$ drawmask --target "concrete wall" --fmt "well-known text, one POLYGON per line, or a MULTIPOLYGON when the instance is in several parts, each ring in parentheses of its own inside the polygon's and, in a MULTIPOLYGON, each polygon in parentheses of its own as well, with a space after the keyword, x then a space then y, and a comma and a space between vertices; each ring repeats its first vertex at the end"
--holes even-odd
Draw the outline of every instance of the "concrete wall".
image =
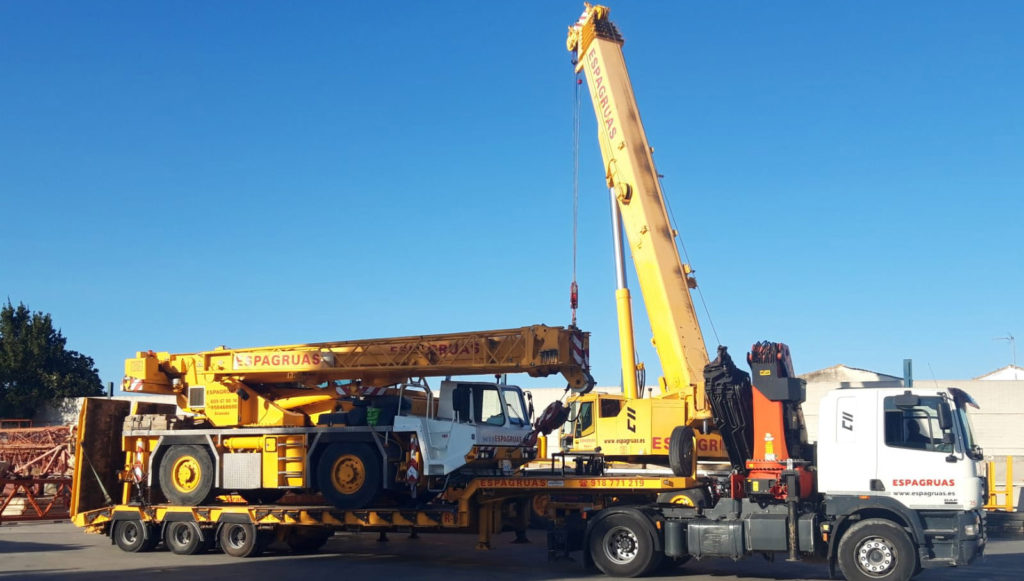
MULTIPOLYGON (((77 424, 83 398, 71 398, 56 405, 48 406, 38 411, 36 415, 32 418, 34 427, 77 424)), ((133 396, 115 396, 111 399, 130 401, 142 401, 174 404, 176 401, 174 396, 140 394, 133 396)))

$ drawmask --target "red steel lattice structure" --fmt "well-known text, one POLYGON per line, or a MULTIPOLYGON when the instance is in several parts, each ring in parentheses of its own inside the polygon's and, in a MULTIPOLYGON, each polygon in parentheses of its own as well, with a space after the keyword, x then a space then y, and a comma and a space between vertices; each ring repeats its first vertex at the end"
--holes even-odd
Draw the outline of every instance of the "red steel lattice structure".
POLYGON ((0 429, 0 521, 52 519, 67 518, 70 495, 70 480, 72 469, 74 426, 58 426, 54 427, 0 429))

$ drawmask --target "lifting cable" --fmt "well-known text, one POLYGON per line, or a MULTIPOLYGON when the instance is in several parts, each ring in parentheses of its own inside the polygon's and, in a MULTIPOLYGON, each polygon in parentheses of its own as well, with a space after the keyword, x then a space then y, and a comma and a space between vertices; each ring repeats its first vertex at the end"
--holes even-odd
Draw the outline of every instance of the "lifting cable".
POLYGON ((572 187, 572 279, 570 290, 571 323, 574 328, 577 323, 578 293, 577 274, 578 219, 579 215, 579 152, 580 130, 581 87, 582 81, 577 74, 573 75, 575 90, 573 109, 573 141, 572 148, 573 164, 572 187))
MULTIPOLYGON (((722 345, 716 329, 706 300, 699 285, 695 287, 701 303, 705 311, 708 323, 718 345, 722 345)), ((657 176, 671 224, 670 225, 674 230, 676 222, 668 196, 664 194, 665 190, 662 180, 662 176, 659 172, 657 176)), ((688 255, 685 244, 679 236, 675 236, 675 240, 681 251, 686 264, 693 265, 688 255)))

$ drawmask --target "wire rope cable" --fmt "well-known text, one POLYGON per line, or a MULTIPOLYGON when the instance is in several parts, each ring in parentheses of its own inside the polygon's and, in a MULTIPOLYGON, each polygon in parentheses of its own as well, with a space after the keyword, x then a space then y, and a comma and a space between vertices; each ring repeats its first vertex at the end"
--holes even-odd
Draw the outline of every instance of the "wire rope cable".
MULTIPOLYGON (((695 287, 699 298, 706 315, 707 320, 718 345, 722 344, 718 334, 707 302, 699 285, 695 287)), ((675 225, 677 224, 668 196, 664 194, 665 190, 662 180, 661 174, 656 172, 657 177, 669 216, 670 224, 674 231, 678 232, 675 225)), ((680 236, 676 235, 675 239, 677 246, 681 251, 686 264, 692 264, 685 245, 680 236)))

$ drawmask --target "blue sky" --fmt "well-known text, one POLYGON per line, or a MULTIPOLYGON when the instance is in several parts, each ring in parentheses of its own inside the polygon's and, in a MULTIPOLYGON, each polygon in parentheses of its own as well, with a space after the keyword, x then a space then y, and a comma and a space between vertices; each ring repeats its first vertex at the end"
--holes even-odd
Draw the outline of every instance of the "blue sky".
MULTIPOLYGON (((0 294, 52 314, 73 348, 94 357, 104 381, 120 381, 123 359, 145 349, 186 352, 206 349, 569 323, 568 289, 571 276, 572 72, 563 37, 583 7, 576 1, 380 3, 126 2, 6 2, 0 11, 0 294)), ((1024 334, 1022 245, 1024 126, 1024 6, 1019 3, 622 2, 612 5, 638 101, 677 226, 688 250, 718 335, 702 320, 710 350, 720 341, 739 354, 762 338, 788 342, 798 373, 841 364, 901 375, 903 358, 913 358, 917 379, 971 378, 1011 363, 1007 333, 1024 334)), ((608 209, 591 106, 584 100, 579 238, 580 325, 593 333, 591 355, 600 385, 619 383, 608 209)), ((657 370, 637 286, 633 284, 641 359, 657 370)), ((519 382, 527 386, 560 385, 553 379, 519 382)))

